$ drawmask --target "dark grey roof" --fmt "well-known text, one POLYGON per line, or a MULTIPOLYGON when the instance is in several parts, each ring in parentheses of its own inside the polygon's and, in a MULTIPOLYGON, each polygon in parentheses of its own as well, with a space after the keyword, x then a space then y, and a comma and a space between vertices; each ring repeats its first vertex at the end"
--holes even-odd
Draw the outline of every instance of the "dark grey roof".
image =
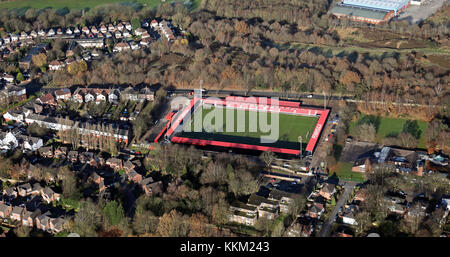
POLYGON ((338 4, 331 9, 331 13, 337 15, 335 14, 342 15, 351 16, 369 18, 367 19, 383 20, 386 15, 387 15, 389 11, 383 10, 379 10, 366 8, 353 6, 342 4, 338 4))

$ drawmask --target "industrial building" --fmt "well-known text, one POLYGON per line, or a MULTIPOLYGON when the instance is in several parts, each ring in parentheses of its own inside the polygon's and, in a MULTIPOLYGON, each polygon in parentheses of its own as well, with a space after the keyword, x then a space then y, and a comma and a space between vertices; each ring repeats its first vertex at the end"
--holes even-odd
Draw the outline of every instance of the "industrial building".
POLYGON ((386 22, 406 9, 410 3, 410 0, 342 0, 342 2, 338 4, 331 9, 331 13, 335 16, 339 18, 343 18, 344 17, 352 20, 366 22, 374 24, 377 24, 382 22, 386 22))

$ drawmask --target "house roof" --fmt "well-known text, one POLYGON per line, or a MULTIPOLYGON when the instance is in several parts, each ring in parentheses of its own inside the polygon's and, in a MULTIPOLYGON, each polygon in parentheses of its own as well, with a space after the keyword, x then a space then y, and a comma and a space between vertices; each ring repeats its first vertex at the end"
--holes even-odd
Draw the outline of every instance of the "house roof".
POLYGON ((339 5, 335 5, 331 10, 331 13, 337 15, 342 15, 359 17, 363 17, 368 19, 383 20, 385 16, 389 13, 389 11, 364 8, 360 7, 345 5, 337 4, 339 5))
POLYGON ((248 200, 248 204, 251 205, 258 206, 262 203, 265 203, 273 205, 278 205, 278 202, 273 200, 270 200, 264 197, 260 196, 259 196, 254 193, 255 194, 252 194, 248 200))
POLYGON ((10 207, 11 209, 11 207, 3 203, 0 203, 0 212, 4 212, 2 213, 6 212, 10 207))
POLYGON ((22 214, 22 213, 24 210, 24 208, 19 206, 14 206, 12 210, 12 214, 22 214))
POLYGON ((154 182, 152 181, 154 181, 152 177, 148 177, 144 179, 141 181, 142 186, 143 185, 146 185, 152 183, 154 182))
POLYGON ((326 193, 327 193, 331 194, 335 192, 335 185, 327 183, 326 183, 321 190, 322 191, 326 193))

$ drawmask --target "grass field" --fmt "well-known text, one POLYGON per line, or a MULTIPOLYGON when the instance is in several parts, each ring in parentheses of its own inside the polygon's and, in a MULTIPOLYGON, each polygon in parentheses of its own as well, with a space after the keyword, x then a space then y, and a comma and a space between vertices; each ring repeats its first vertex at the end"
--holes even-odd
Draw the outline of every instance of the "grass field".
MULTIPOLYGON (((408 119, 395 118, 381 117, 377 116, 375 124, 374 124, 377 129, 377 136, 376 138, 378 143, 381 143, 383 138, 390 136, 396 136, 402 132, 405 123, 408 119)), ((418 143, 418 148, 426 148, 424 135, 429 123, 423 121, 418 120, 418 124, 421 131, 420 137, 418 143)), ((358 120, 351 123, 350 128, 350 134, 353 128, 362 122, 363 120, 369 117, 366 115, 362 115, 358 120)))
MULTIPOLYGON (((49 7, 57 9, 66 7, 72 9, 92 8, 100 5, 116 3, 140 3, 150 7, 157 6, 163 2, 160 0, 14 0, 16 1, 0 2, 0 8, 22 8, 26 7, 37 8, 37 9, 49 7)), ((168 0, 165 2, 171 2, 174 0, 168 0)))
POLYGON ((332 170, 331 173, 335 173, 337 177, 341 180, 347 180, 361 182, 365 181, 364 173, 354 172, 351 171, 352 166, 352 163, 348 162, 339 162, 336 166, 335 170, 332 170))
MULTIPOLYGON (((299 149, 298 137, 301 136, 304 149, 316 125, 318 118, 283 114, 279 114, 279 126, 271 126, 263 127, 257 126, 256 132, 250 131, 250 115, 255 115, 256 119, 255 120, 258 125, 259 124, 259 115, 256 111, 234 110, 234 126, 231 132, 227 131, 226 126, 226 117, 227 113, 225 108, 219 107, 214 108, 208 109, 197 110, 190 123, 183 125, 187 128, 191 127, 191 131, 194 131, 195 116, 202 114, 202 122, 204 122, 209 113, 215 110, 224 117, 222 123, 216 126, 223 131, 206 132, 204 125, 202 132, 188 132, 184 131, 176 136, 184 137, 202 139, 241 143, 255 145, 262 145, 293 149, 299 149), (264 144, 260 142, 260 137, 270 135, 270 132, 265 132, 272 127, 274 129, 279 129, 278 138, 277 142, 269 144, 264 144), (239 115, 245 115, 245 129, 241 132, 237 132, 238 123, 237 120, 239 115)), ((270 112, 267 116, 267 123, 271 125, 272 115, 270 112)), ((215 125, 215 118, 211 118, 211 123, 215 125)))

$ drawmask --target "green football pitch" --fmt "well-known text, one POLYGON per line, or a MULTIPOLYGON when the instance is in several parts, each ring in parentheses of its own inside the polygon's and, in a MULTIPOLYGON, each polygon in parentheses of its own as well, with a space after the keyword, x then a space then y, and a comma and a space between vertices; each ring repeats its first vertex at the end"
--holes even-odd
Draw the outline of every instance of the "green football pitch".
POLYGON ((182 137, 229 142, 256 145, 260 145, 283 148, 294 149, 299 149, 300 145, 297 138, 302 135, 302 148, 304 149, 318 121, 317 117, 296 116, 298 115, 264 113, 246 110, 232 110, 221 107, 213 107, 209 109, 205 108, 196 110, 190 121, 183 125, 183 131, 177 134, 178 137, 182 137), (273 143, 261 143, 261 136, 268 136, 273 134, 278 140, 273 143), (267 117, 266 122, 261 123, 268 126, 260 126, 260 119, 264 114, 267 117), (274 115, 278 115, 278 122, 276 122, 274 115), (278 133, 272 133, 270 132, 278 129, 278 133), (235 120, 231 123, 226 120, 235 120), (219 116, 223 118, 215 119, 219 116), (189 127, 191 131, 186 131, 189 127))

